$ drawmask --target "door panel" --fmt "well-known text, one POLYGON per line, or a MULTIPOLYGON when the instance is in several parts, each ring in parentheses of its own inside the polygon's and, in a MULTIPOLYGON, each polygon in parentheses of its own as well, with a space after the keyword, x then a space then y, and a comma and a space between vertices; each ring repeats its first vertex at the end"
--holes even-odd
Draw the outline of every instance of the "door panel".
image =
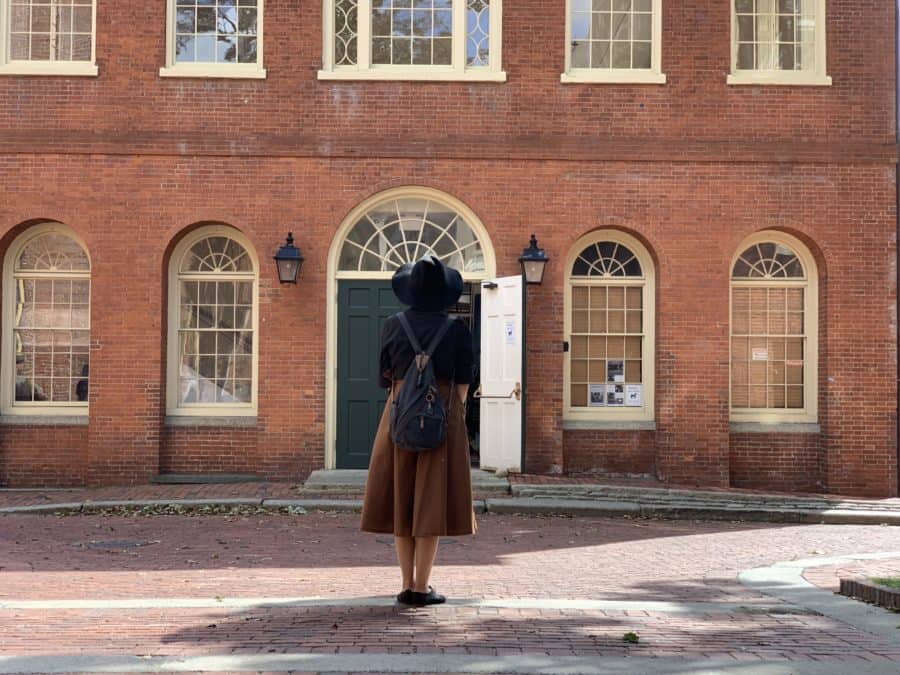
POLYGON ((338 326, 336 460, 337 469, 368 469, 372 443, 386 400, 386 391, 379 387, 378 376, 381 331, 385 320, 402 308, 391 289, 390 281, 354 280, 340 280, 338 284, 338 326))
POLYGON ((482 285, 481 308, 481 345, 480 462, 482 468, 505 471, 521 471, 522 455, 522 411, 523 297, 522 276, 497 279, 482 285))

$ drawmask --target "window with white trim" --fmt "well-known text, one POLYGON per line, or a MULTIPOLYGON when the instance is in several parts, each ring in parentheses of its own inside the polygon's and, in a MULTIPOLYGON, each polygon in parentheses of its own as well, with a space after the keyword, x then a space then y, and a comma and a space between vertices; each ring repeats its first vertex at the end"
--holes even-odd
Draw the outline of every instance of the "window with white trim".
POLYGON ((85 414, 88 404, 90 349, 90 322, 91 264, 85 249, 65 226, 54 223, 34 227, 23 233, 11 246, 4 266, 3 349, 4 377, 2 403, 4 414, 85 414))
POLYGON ((475 80, 505 81, 500 59, 502 0, 324 0, 325 30, 323 68, 319 73, 319 79, 475 80))
POLYGON ((636 239, 618 231, 604 231, 584 237, 575 245, 576 254, 570 258, 566 292, 566 339, 569 347, 565 361, 565 416, 570 420, 649 421, 653 419, 654 353, 654 298, 652 261, 636 239))
POLYGON ((831 81, 826 72, 825 0, 732 0, 732 70, 728 83, 829 85, 831 81))
POLYGON ((169 414, 232 415, 254 414, 256 405, 258 276, 256 262, 247 242, 232 229, 224 227, 207 227, 193 233, 175 249, 170 265, 169 319, 168 334, 169 349, 167 410, 169 414))
POLYGON ((731 280, 731 403, 732 419, 736 421, 782 421, 815 422, 817 409, 816 338, 817 314, 815 292, 815 264, 800 242, 780 233, 765 233, 744 244, 733 265, 731 280))
POLYGON ((566 38, 567 42, 565 71, 562 77, 562 82, 614 82, 660 84, 667 81, 661 69, 661 0, 567 0, 566 38))
POLYGON ((266 75, 262 65, 262 46, 263 0, 168 0, 167 21, 167 49, 166 66, 159 72, 163 76, 262 78, 266 75))
POLYGON ((0 0, 0 73, 47 75, 96 75, 95 54, 95 0, 0 0))

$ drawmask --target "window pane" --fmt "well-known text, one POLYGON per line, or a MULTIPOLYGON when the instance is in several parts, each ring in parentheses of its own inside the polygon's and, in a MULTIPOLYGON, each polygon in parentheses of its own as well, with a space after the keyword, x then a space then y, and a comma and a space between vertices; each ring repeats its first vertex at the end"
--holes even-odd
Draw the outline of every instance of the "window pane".
POLYGON ((90 61, 93 36, 93 0, 16 0, 9 8, 9 54, 11 60, 38 61, 90 61))
POLYGON ((799 0, 733 0, 735 9, 736 66, 737 70, 776 70, 780 71, 811 70, 814 64, 811 58, 802 56, 807 52, 814 54, 815 28, 815 14, 804 14, 804 5, 809 5, 806 12, 815 11, 810 3, 804 3, 799 0))
POLYGON ((175 16, 175 58, 177 62, 238 63, 257 63, 257 48, 259 9, 256 2, 244 0, 178 0, 175 16))
POLYGON ((573 68, 614 69, 652 69, 653 13, 651 0, 634 1, 628 0, 599 0, 595 2, 573 2, 569 18, 571 41, 571 64, 573 68))
MULTIPOLYGON (((358 0, 335 0, 335 49, 334 60, 336 66, 356 65, 357 61, 358 0)), ((377 17, 373 15, 373 22, 377 17)))

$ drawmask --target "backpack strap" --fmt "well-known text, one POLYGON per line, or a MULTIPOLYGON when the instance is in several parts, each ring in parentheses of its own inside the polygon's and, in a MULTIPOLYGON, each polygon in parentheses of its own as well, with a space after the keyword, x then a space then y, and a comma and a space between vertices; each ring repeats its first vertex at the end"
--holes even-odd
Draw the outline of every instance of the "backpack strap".
POLYGON ((452 325, 455 319, 449 316, 442 326, 441 326, 429 345, 427 351, 423 351, 419 342, 415 335, 407 318, 403 312, 399 312, 397 316, 411 344, 415 353, 415 360, 417 369, 421 372, 424 370, 438 346, 452 325))
POLYGON ((400 312, 396 315, 407 336, 416 355, 422 353, 421 345, 414 333, 404 312, 400 312))

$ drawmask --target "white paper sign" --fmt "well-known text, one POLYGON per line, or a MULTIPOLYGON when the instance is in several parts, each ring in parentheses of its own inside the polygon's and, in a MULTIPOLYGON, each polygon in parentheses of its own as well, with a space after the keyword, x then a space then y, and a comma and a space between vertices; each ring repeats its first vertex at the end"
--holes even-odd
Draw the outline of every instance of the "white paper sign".
POLYGON ((625 393, 623 384, 615 384, 613 385, 607 385, 607 406, 625 406, 625 393))
POLYGON ((601 407, 605 405, 606 385, 604 384, 589 384, 589 407, 601 407))
POLYGON ((633 407, 642 407, 642 385, 636 384, 626 385, 626 406, 633 407))
POLYGON ((512 322, 506 322, 505 326, 505 330, 506 344, 511 345, 515 345, 515 324, 512 322))
POLYGON ((768 350, 764 348, 752 348, 752 361, 768 361, 768 350))

